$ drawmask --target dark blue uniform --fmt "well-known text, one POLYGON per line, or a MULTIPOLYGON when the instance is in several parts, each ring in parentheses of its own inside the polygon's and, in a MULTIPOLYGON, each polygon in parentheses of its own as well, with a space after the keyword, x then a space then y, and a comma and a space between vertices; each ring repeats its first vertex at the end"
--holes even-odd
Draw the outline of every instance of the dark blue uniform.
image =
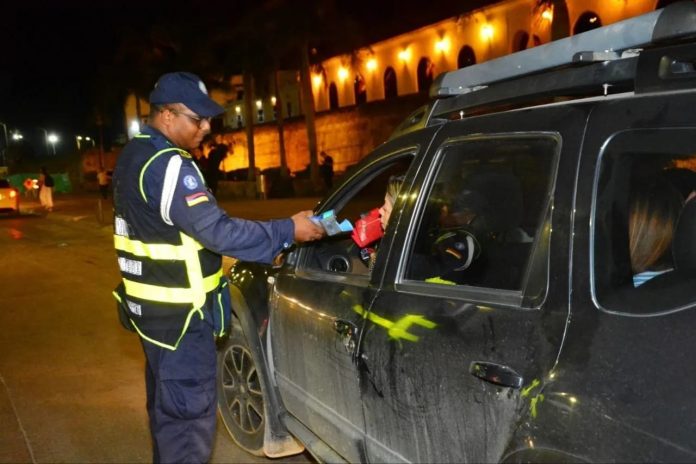
POLYGON ((215 336, 223 331, 230 318, 226 280, 218 277, 222 254, 245 260, 270 263, 274 256, 293 242, 294 227, 291 219, 261 222, 231 218, 221 209, 207 189, 202 176, 189 154, 176 148, 157 130, 147 127, 126 146, 120 156, 113 177, 115 218, 115 239, 121 272, 126 285, 122 295, 127 316, 140 335, 146 358, 147 406, 152 434, 155 462, 205 462, 210 458, 216 423, 216 367, 215 336), (197 269, 200 282, 214 282, 215 286, 202 290, 202 285, 192 284, 191 266, 197 269), (200 304, 175 299, 193 290, 179 287, 192 286, 200 304), (188 258, 167 259, 167 249, 178 253, 183 248, 188 258), (198 245, 192 258, 186 247, 186 242, 198 245), (151 295, 165 295, 172 300, 158 301, 151 295))

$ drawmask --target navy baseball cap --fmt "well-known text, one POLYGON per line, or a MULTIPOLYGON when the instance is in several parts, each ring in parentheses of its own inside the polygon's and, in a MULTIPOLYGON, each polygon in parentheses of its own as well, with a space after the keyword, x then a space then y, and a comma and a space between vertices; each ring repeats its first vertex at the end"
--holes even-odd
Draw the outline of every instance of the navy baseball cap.
POLYGON ((162 75, 158 80, 149 98, 150 104, 157 105, 176 103, 180 103, 185 105, 199 116, 204 117, 214 117, 224 112, 224 108, 210 98, 205 85, 201 79, 194 74, 186 72, 175 72, 162 75))

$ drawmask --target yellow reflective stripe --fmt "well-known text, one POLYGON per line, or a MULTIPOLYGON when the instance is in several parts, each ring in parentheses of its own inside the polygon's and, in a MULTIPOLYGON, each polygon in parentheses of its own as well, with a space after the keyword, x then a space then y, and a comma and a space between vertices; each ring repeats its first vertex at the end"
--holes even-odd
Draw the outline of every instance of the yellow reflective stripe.
POLYGON ((112 294, 119 303, 122 303, 122 300, 118 293, 115 291, 113 291, 112 294))
POLYGON ((134 136, 136 138, 149 138, 152 136, 145 134, 139 133, 134 136))
MULTIPOLYGON (((206 292, 210 291, 205 289, 203 274, 197 248, 198 242, 184 233, 180 233, 183 248, 186 254, 187 268, 187 272, 190 285, 193 292, 194 300, 193 298, 194 307, 200 307, 205 304, 206 292)), ((219 286, 219 278, 211 290, 219 286)))
POLYGON ((160 347, 174 351, 178 348, 178 346, 186 331, 190 323, 191 317, 197 313, 202 321, 204 318, 204 313, 199 309, 193 309, 188 313, 186 321, 182 330, 177 340, 174 345, 170 345, 157 340, 151 338, 146 335, 140 330, 135 322, 131 319, 129 320, 141 338, 160 347))
MULTIPOLYGON (((144 243, 138 240, 132 240, 125 236, 114 235, 114 244, 116 249, 130 253, 136 256, 148 257, 155 260, 186 260, 191 254, 181 245, 159 244, 150 244, 144 243)), ((192 246, 195 246, 196 251, 200 250, 204 248, 200 243, 193 241, 192 246)))
POLYGON ((139 181, 139 188, 144 201, 147 203, 147 199, 145 193, 143 185, 144 181, 144 176, 145 172, 150 164, 158 157, 166 152, 175 151, 182 153, 189 154, 184 150, 177 148, 166 148, 156 153, 145 163, 140 172, 139 181))
POLYGON ((183 304, 193 304, 195 309, 203 306, 205 302, 205 294, 217 288, 219 281, 222 276, 222 268, 216 273, 203 279, 202 280, 203 301, 193 288, 187 288, 165 287, 137 282, 127 279, 123 279, 127 295, 135 297, 140 299, 164 303, 183 304))
POLYGON ((222 337, 221 336, 225 336, 225 327, 224 312, 222 304, 222 294, 218 292, 217 297, 218 301, 218 305, 220 312, 220 316, 221 324, 220 333, 215 335, 222 337))

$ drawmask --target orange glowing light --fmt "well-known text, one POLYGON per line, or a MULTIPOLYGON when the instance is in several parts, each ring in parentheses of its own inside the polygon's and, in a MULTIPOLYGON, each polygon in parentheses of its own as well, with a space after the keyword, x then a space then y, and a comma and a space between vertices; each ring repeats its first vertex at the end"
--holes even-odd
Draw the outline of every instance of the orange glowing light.
POLYGON ((436 51, 438 51, 442 53, 445 53, 449 51, 450 47, 450 41, 447 37, 443 37, 442 39, 436 42, 435 47, 436 51))
POLYGON ((494 29, 492 25, 488 24, 485 25, 481 27, 481 37, 485 40, 491 40, 493 37, 494 33, 494 29))
POLYGON ((375 58, 371 58, 367 61, 366 66, 369 71, 373 71, 376 70, 377 66, 377 62, 375 58))
POLYGON ((315 86, 319 86, 322 82, 322 76, 319 74, 314 74, 312 78, 312 81, 315 86))
POLYGON ((348 76, 348 70, 344 67, 340 67, 338 71, 338 76, 341 81, 344 81, 348 76))
POLYGON ((541 14, 541 18, 549 22, 552 22, 553 18, 553 9, 551 8, 546 8, 541 14))
POLYGON ((405 48, 398 53, 398 57, 402 62, 406 62, 410 60, 411 54, 410 50, 409 48, 405 48))

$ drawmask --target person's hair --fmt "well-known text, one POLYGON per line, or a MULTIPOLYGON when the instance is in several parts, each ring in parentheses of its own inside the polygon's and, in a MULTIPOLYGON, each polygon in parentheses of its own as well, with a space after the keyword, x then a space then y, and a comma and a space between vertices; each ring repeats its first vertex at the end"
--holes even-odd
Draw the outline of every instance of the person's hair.
POLYGON ((666 260, 667 252, 670 248, 675 227, 682 204, 681 196, 677 190, 668 182, 662 179, 653 181, 644 186, 640 186, 634 190, 629 209, 629 241, 631 265, 634 274, 649 270, 656 270, 667 265, 666 260))
POLYGON ((148 122, 152 122, 153 121, 155 116, 160 113, 164 111, 166 106, 165 104, 151 104, 149 113, 148 118, 148 122))
POLYGON ((394 203, 398 195, 405 178, 403 175, 391 175, 388 181, 386 192, 387 196, 391 199, 392 203, 394 203))

